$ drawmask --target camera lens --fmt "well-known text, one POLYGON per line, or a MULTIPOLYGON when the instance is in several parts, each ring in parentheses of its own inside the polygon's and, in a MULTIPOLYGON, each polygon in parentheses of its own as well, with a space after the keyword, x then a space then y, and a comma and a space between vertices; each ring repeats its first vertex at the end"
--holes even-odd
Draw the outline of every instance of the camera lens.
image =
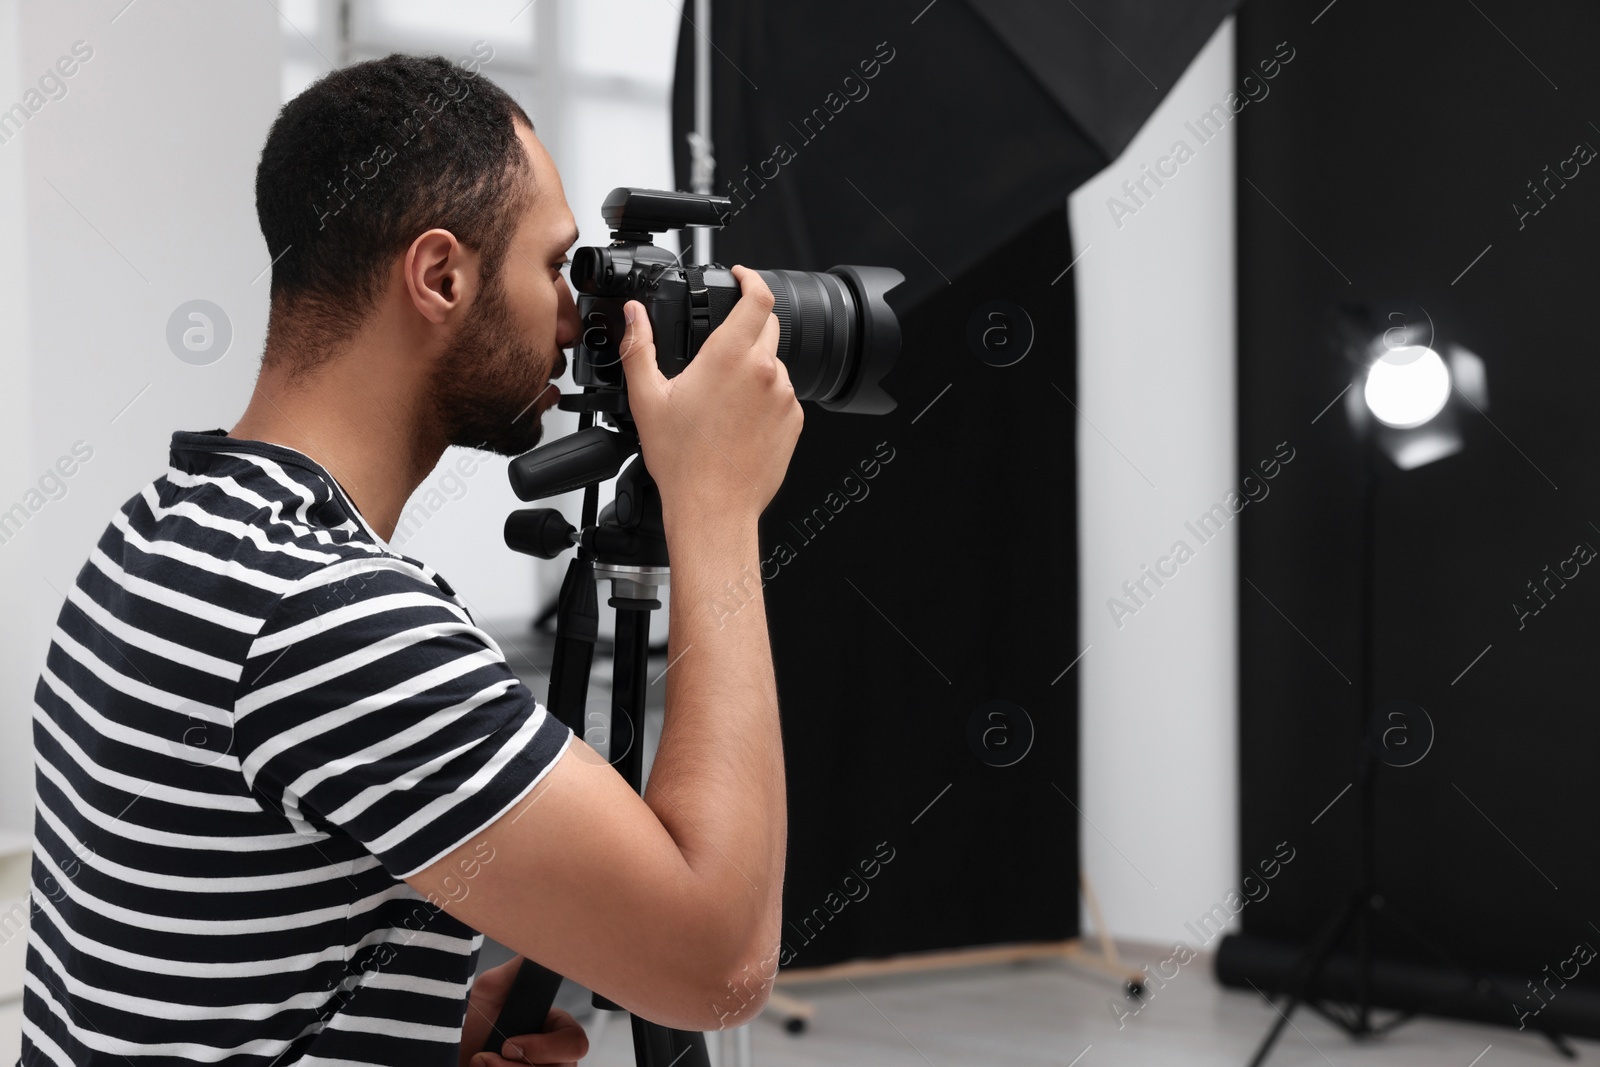
POLYGON ((878 267, 839 266, 823 273, 785 270, 759 270, 774 295, 774 312, 780 327, 778 354, 788 369, 798 399, 816 401, 826 409, 879 415, 894 409, 895 403, 878 384, 893 366, 901 345, 898 320, 884 296, 904 279, 897 270, 878 267))

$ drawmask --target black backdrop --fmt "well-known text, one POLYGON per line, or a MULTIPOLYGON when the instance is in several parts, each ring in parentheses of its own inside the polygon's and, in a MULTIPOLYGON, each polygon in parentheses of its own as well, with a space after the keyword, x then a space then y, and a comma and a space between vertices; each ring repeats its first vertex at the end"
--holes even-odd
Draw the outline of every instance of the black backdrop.
POLYGON ((948 295, 907 316, 904 363, 885 383, 902 405, 887 416, 842 415, 811 409, 789 475, 761 523, 764 556, 785 542, 794 553, 765 583, 788 766, 790 841, 785 899, 785 965, 808 967, 849 959, 961 946, 1067 938, 1078 932, 1077 695, 1073 674, 1051 686, 1076 653, 1075 447, 1069 407, 1049 383, 1070 387, 1073 377, 1072 294, 1047 288, 1066 226, 1058 212, 952 284, 948 295), (999 294, 1029 307, 1037 336, 1028 358, 1007 369, 986 366, 963 343, 972 309, 999 294), (861 900, 844 906, 819 932, 804 923, 873 852, 881 841, 895 852, 861 900), (827 524, 805 522, 855 470, 861 489, 827 524), (887 455, 871 481, 860 479, 861 463, 887 455), (988 717, 998 699, 1027 713, 988 717), (1026 280, 1007 287, 996 280, 1014 270, 1026 280))
MULTIPOLYGON (((883 418, 811 410, 786 483, 763 521, 766 587, 790 773, 790 845, 783 964, 797 967, 914 950, 1069 937, 1077 932, 1077 676, 1066 671, 1078 654, 1075 470, 1075 325, 1065 196, 1120 151, 1208 37, 1234 0, 1087 0, 1069 7, 1043 0, 823 0, 781 5, 712 0, 715 191, 735 194, 736 214, 715 245, 720 262, 819 271, 844 262, 895 266, 907 279, 891 299, 906 329, 902 360, 884 384, 902 406, 883 418), (842 882, 866 860, 875 880, 842 882), (874 479, 844 481, 866 461, 874 479)), ((676 182, 688 189, 692 51, 701 29, 681 30, 673 110, 676 182)))
MULTIPOLYGON (((1527 184, 1569 159, 1580 142, 1600 149, 1594 45, 1600 38, 1600 9, 1589 3, 1426 0, 1400 6, 1376 0, 1251 0, 1238 19, 1237 59, 1241 78, 1286 40, 1297 52, 1269 96, 1239 117, 1239 458, 1250 464, 1287 439, 1298 456, 1267 502, 1242 518, 1240 583, 1242 860, 1248 868, 1288 839, 1298 855, 1269 898, 1246 910, 1249 936, 1304 941, 1355 877, 1355 790, 1314 819, 1354 779, 1360 575, 1354 454, 1341 403, 1316 418, 1350 381, 1346 364, 1321 341, 1332 308, 1343 300, 1413 299, 1428 311, 1440 331, 1486 360, 1492 407, 1467 421, 1464 452, 1413 472, 1388 471, 1379 492, 1377 699, 1410 698, 1427 709, 1437 733, 1431 752, 1412 767, 1382 769, 1379 862, 1386 899, 1459 954, 1508 976, 1519 993, 1567 960, 1580 940, 1600 947, 1594 784, 1600 725, 1593 713, 1600 616, 1600 579, 1586 566, 1538 614, 1519 619, 1514 602, 1537 606, 1526 588, 1586 544, 1600 546, 1600 441, 1592 414, 1600 382, 1592 324, 1600 211, 1600 164, 1581 165, 1536 214, 1527 184)), ((1583 999, 1582 990, 1556 987, 1553 1011, 1583 999)), ((1428 954, 1389 940, 1385 953, 1421 962, 1428 954)), ((1600 987, 1600 966, 1589 965, 1574 985, 1600 987)), ((1487 1017, 1514 1023, 1510 1004, 1487 1017)))
MULTIPOLYGON (((846 261, 894 266, 909 280, 892 298, 905 332, 901 360, 884 384, 900 406, 884 417, 830 413, 810 405, 788 477, 762 522, 763 574, 783 721, 789 789, 790 830, 782 964, 801 968, 905 952, 1072 937, 1078 930, 1077 691, 1073 673, 1052 684, 1076 654, 1076 509, 1073 410, 1050 383, 1075 396, 1075 322, 1071 284, 1050 285, 1070 259, 1062 190, 1044 217, 1018 219, 1001 246, 959 270, 946 234, 906 217, 929 206, 916 172, 953 167, 989 181, 1006 155, 954 154, 949 133, 979 116, 924 109, 913 131, 896 116, 916 108, 917 80, 958 59, 908 23, 916 7, 898 4, 893 27, 863 24, 886 9, 836 19, 820 4, 802 13, 717 4, 714 131, 721 192, 727 176, 769 155, 783 115, 799 120, 884 40, 896 51, 862 99, 812 142, 784 133, 800 150, 715 239, 719 262, 820 271, 846 261), (999 297, 1025 308, 1035 337, 1025 358, 1009 367, 988 366, 966 341, 968 325, 982 304, 999 297), (852 181, 896 222, 888 223, 848 182, 852 181)), ((1096 165, 1092 150, 1064 139, 1070 125, 1038 106, 1039 128, 1087 175, 1096 165)), ((687 126, 684 70, 694 34, 685 28, 680 43, 677 129, 687 126)), ((680 137, 678 188, 691 187, 680 137)), ((961 4, 951 4, 949 16, 977 21, 961 4)), ((1016 344, 1027 326, 1007 322, 1016 344)))

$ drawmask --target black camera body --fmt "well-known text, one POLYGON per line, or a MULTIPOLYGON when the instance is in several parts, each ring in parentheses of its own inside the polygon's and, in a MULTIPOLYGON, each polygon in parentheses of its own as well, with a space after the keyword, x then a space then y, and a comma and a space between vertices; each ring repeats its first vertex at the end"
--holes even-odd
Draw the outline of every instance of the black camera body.
MULTIPOLYGON (((658 366, 667 378, 680 373, 741 297, 740 285, 730 270, 716 264, 684 266, 678 257, 652 243, 652 234, 690 226, 720 226, 730 217, 731 201, 724 197, 618 187, 605 199, 601 214, 613 232, 608 247, 585 246, 574 251, 570 275, 578 295, 581 334, 573 349, 573 380, 592 394, 626 393, 619 349, 625 330, 622 306, 630 299, 643 304, 653 329, 658 366)), ((900 324, 884 296, 904 279, 898 270, 880 267, 838 266, 827 272, 758 270, 772 291, 780 335, 777 355, 786 365, 799 400, 813 400, 829 410, 876 414, 892 411, 896 403, 878 384, 894 364, 900 345, 900 324)))

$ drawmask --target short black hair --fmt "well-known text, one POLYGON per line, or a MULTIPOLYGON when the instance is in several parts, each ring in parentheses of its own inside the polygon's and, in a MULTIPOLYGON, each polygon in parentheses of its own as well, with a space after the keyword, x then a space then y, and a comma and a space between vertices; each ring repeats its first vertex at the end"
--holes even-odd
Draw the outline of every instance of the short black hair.
POLYGON ((392 55, 332 71, 282 107, 267 136, 256 174, 256 209, 272 264, 269 348, 295 347, 297 374, 322 360, 329 348, 353 334, 376 302, 391 260, 428 228, 444 228, 479 254, 485 289, 495 280, 518 221, 535 191, 530 167, 513 121, 534 126, 521 106, 482 75, 470 58, 457 65, 440 56, 392 55))

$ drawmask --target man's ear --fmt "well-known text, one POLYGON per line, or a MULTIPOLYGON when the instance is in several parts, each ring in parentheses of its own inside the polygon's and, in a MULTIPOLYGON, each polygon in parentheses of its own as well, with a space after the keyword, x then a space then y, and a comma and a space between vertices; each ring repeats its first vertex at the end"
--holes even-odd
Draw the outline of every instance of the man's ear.
POLYGON ((443 325, 456 311, 470 304, 477 276, 477 256, 467 249, 447 230, 435 228, 420 235, 407 250, 404 263, 404 277, 409 297, 419 314, 433 324, 443 325))

